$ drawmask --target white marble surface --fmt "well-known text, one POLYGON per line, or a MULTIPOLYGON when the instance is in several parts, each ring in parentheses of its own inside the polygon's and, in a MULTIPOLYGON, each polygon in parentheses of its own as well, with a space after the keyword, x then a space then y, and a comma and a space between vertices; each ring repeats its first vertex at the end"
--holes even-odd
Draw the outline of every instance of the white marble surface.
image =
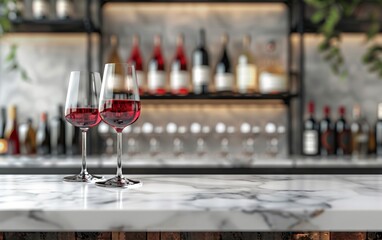
POLYGON ((114 230, 129 231, 135 230, 150 231, 194 231, 251 231, 342 230, 382 230, 382 176, 372 175, 261 175, 172 175, 132 176, 143 181, 143 187, 135 190, 116 190, 100 188, 92 184, 72 183, 61 182, 62 176, 24 175, 0 175, 0 231, 110 231, 114 230))

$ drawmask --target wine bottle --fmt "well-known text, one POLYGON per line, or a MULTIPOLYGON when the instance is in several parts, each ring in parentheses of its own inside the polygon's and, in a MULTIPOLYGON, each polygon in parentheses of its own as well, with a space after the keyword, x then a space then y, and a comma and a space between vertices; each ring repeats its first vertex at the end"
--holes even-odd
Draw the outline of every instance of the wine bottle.
POLYGON ((37 153, 40 155, 47 155, 51 153, 51 144, 50 133, 47 116, 47 113, 42 113, 41 116, 40 122, 37 131, 36 139, 37 149, 37 153))
POLYGON ((129 57, 127 62, 135 65, 137 80, 138 85, 140 94, 143 94, 145 90, 145 81, 144 77, 143 60, 142 55, 140 49, 140 40, 139 35, 135 34, 133 37, 132 49, 129 57))
POLYGON ((263 94, 270 94, 286 92, 288 91, 288 85, 287 76, 282 66, 280 58, 279 47, 274 40, 271 40, 266 43, 265 50, 265 59, 263 59, 263 65, 260 70, 259 83, 259 92, 263 94))
POLYGON ((7 124, 6 137, 8 144, 8 154, 13 155, 21 154, 20 153, 20 144, 18 132, 17 112, 16 106, 10 106, 8 112, 8 116, 9 118, 7 124))
POLYGON ((189 91, 189 77, 187 65, 187 58, 184 49, 184 38, 183 34, 180 34, 177 38, 177 46, 175 54, 174 59, 171 66, 170 80, 171 92, 176 95, 187 95, 189 91))
POLYGON ((381 155, 382 157, 382 103, 380 103, 378 104, 377 121, 375 125, 375 141, 376 155, 380 157, 381 155))
POLYGON ((32 8, 33 16, 34 18, 39 19, 47 19, 50 11, 50 5, 48 1, 46 0, 33 0, 32 8))
POLYGON ((166 84, 165 65, 164 58, 162 54, 161 45, 161 38, 158 34, 154 38, 154 45, 152 58, 150 60, 148 66, 148 90, 150 94, 157 95, 162 95, 166 93, 166 84))
POLYGON ((222 52, 219 60, 216 66, 215 71, 215 87, 217 92, 220 93, 232 93, 233 91, 233 76, 232 72, 230 59, 227 48, 228 43, 229 39, 227 33, 224 33, 221 39, 222 43, 222 52))
POLYGON ((361 111, 361 107, 359 105, 355 105, 353 108, 353 121, 351 125, 352 145, 352 155, 355 157, 363 157, 367 156, 369 148, 369 136, 370 128, 366 120, 362 115, 361 111))
POLYGON ((209 57, 208 53, 206 49, 206 38, 204 29, 201 29, 199 33, 198 44, 196 48, 193 53, 192 59, 193 63, 192 74, 193 90, 195 94, 205 94, 209 92, 210 72, 209 57))
POLYGON ((330 108, 329 106, 325 106, 323 110, 324 116, 324 118, 320 121, 319 125, 320 131, 320 152, 321 156, 325 156, 334 155, 335 153, 335 141, 334 126, 330 118, 330 108))
POLYGON ((335 124, 336 144, 336 153, 339 157, 340 156, 350 155, 352 150, 351 147, 351 135, 350 128, 345 118, 346 111, 345 107, 341 106, 340 108, 339 106, 339 119, 337 120, 335 124))
POLYGON ((33 121, 30 117, 27 121, 27 129, 25 139, 23 144, 24 146, 24 150, 25 154, 30 155, 36 154, 36 131, 33 126, 33 121))
POLYGON ((74 12, 73 0, 57 0, 56 3, 56 14, 58 19, 68 19, 73 18, 74 12))
POLYGON ((237 80, 237 84, 238 92, 243 94, 257 92, 258 90, 257 66, 255 64, 255 60, 250 50, 251 42, 251 36, 247 35, 243 37, 243 46, 242 51, 238 58, 238 63, 236 68, 237 80))
POLYGON ((2 107, 0 110, 0 155, 3 155, 7 153, 8 149, 8 143, 6 139, 6 125, 7 121, 6 108, 2 107))
POLYGON ((56 129, 56 139, 54 139, 55 144, 55 154, 60 155, 65 155, 66 153, 66 122, 64 118, 64 110, 62 105, 59 105, 58 110, 58 115, 55 119, 56 125, 55 123, 56 129))
POLYGON ((314 103, 315 102, 311 101, 308 106, 308 111, 309 117, 305 120, 304 124, 303 137, 303 154, 307 156, 317 156, 319 153, 319 127, 315 119, 315 108, 314 103))

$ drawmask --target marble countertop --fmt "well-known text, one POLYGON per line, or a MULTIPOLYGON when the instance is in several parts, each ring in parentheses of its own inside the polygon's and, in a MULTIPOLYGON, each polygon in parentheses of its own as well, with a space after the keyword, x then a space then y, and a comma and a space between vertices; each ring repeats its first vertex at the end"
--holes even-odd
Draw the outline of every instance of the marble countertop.
POLYGON ((143 187, 132 190, 120 190, 100 188, 93 184, 73 183, 65 183, 61 181, 63 176, 47 175, 0 175, 0 231, 181 231, 319 231, 323 230, 334 231, 382 230, 382 176, 374 175, 149 175, 132 177, 143 181, 143 187))

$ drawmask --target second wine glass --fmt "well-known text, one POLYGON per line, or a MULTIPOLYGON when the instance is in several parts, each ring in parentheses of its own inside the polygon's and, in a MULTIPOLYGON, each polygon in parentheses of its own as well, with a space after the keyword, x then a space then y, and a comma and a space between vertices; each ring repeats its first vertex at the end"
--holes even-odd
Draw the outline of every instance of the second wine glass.
POLYGON ((135 69, 134 65, 128 64, 121 64, 111 63, 105 65, 102 85, 99 106, 99 110, 102 120, 114 128, 117 133, 117 172, 116 176, 108 180, 96 182, 96 185, 104 187, 114 187, 125 188, 138 187, 142 184, 140 181, 132 180, 124 177, 122 171, 122 132, 125 127, 134 123, 139 118, 141 107, 138 87, 135 69))
POLYGON ((64 177, 64 181, 73 182, 90 182, 94 180, 102 179, 102 177, 92 175, 88 173, 86 161, 86 137, 88 129, 97 125, 98 125, 101 120, 98 109, 98 103, 101 84, 101 78, 99 73, 95 72, 88 72, 74 71, 70 73, 70 78, 65 107, 65 119, 74 126, 80 128, 82 132, 82 168, 80 174, 71 176, 64 177))

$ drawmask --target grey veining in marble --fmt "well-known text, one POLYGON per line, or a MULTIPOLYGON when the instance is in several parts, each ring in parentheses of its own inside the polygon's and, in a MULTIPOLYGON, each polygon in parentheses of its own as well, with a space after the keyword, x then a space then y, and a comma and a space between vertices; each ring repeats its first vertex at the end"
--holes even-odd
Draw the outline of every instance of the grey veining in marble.
POLYGON ((56 231, 72 230, 81 231, 109 231, 113 230, 134 231, 138 230, 147 231, 174 231, 181 230, 194 231, 251 231, 342 230, 381 230, 382 210, 382 176, 370 175, 366 176, 348 175, 341 176, 333 175, 265 175, 261 176, 237 175, 184 175, 132 176, 143 181, 143 187, 135 190, 118 190, 99 188, 91 184, 62 183, 62 176, 22 175, 0 175, 0 231, 32 230, 45 231, 49 230, 56 231))

